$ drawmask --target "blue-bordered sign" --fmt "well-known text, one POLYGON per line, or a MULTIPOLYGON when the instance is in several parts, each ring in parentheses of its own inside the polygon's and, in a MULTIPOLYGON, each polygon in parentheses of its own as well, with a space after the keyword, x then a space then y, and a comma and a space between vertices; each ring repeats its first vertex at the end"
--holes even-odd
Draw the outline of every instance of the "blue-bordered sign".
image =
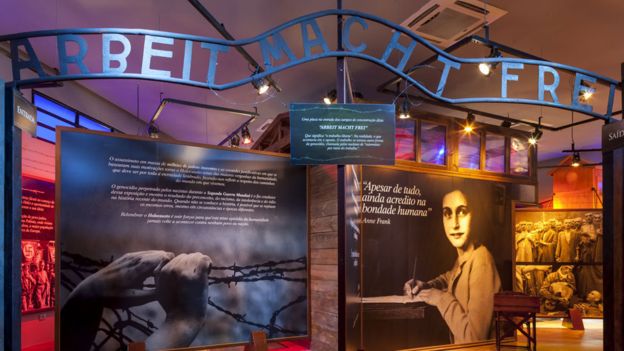
POLYGON ((0 42, 10 41, 14 82, 8 83, 16 86, 66 80, 109 78, 123 78, 155 80, 220 90, 234 88, 300 64, 327 57, 352 57, 368 61, 381 66, 401 77, 431 98, 451 104, 482 103, 511 103, 537 105, 559 108, 578 112, 608 121, 611 116, 615 91, 619 81, 581 69, 553 62, 514 58, 460 58, 443 51, 409 30, 382 18, 353 10, 327 10, 306 15, 280 25, 255 37, 239 40, 223 40, 205 37, 150 30, 97 28, 39 31, 0 36, 0 42), (449 76, 458 74, 467 65, 483 63, 501 64, 500 95, 492 97, 466 97, 452 98, 444 95, 445 87, 449 76), (233 47, 255 45, 259 47, 266 70, 228 82, 218 83, 218 58, 233 47), (438 55, 437 60, 441 66, 438 83, 432 90, 403 71, 418 44, 438 55), (51 76, 44 71, 30 40, 39 37, 56 37, 59 73, 51 76), (365 40, 357 42, 351 35, 352 31, 367 32, 370 23, 377 23, 393 30, 381 56, 371 52, 365 40), (537 67, 537 98, 523 98, 510 96, 508 87, 520 78, 529 66, 537 67), (608 101, 604 114, 594 111, 594 107, 577 98, 587 86, 593 83, 609 86, 608 101), (326 33, 318 24, 317 19, 329 16, 343 16, 343 29, 340 34, 344 50, 331 49, 325 38, 326 33), (561 72, 568 72, 574 75, 573 91, 568 103, 564 103, 558 94, 561 72), (100 58, 102 65, 96 71, 86 65, 87 59, 94 52, 101 52, 89 47, 86 36, 98 36, 102 54, 100 58), (184 57, 182 67, 154 68, 153 61, 170 59, 175 55, 184 57), (128 56, 139 51, 142 65, 139 70, 131 70, 128 65, 128 56), (283 34, 286 29, 298 27, 300 36, 296 42, 289 42, 283 34), (209 58, 201 62, 194 62, 194 52, 205 51, 209 58), (37 73, 36 78, 22 78, 21 71, 29 68, 37 73), (206 73, 202 80, 192 79, 192 72, 196 69, 206 73), (142 43, 133 47, 130 37, 137 37, 142 43), (303 55, 298 57, 294 53, 294 48, 302 49, 303 55), (20 49, 26 53, 26 58, 20 58, 20 49), (394 57, 400 58, 395 63, 394 57))
POLYGON ((350 164, 391 165, 395 164, 395 106, 391 104, 290 104, 290 111, 291 140, 290 149, 292 163, 304 165, 309 164, 350 164))

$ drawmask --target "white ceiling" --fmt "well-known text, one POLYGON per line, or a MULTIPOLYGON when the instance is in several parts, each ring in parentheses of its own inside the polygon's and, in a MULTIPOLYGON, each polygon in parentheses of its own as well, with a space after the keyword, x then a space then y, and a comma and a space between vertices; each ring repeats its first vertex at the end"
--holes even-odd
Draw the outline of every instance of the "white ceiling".
MULTIPOLYGON (((491 25, 490 36, 492 40, 552 61, 577 67, 620 80, 620 66, 624 59, 624 27, 621 23, 624 12, 624 0, 583 1, 579 0, 534 0, 514 1, 494 0, 489 3, 509 13, 491 25)), ((154 0, 0 0, 0 35, 25 31, 85 27, 141 28, 222 38, 188 1, 154 0)), ((80 83, 134 115, 137 110, 137 85, 140 92, 139 117, 147 122, 158 106, 161 96, 251 111, 257 106, 260 116, 249 129, 257 136, 256 129, 265 121, 288 109, 290 102, 316 102, 335 85, 336 70, 334 58, 316 61, 281 72, 273 77, 284 91, 266 97, 257 95, 250 85, 220 92, 158 82, 121 80, 93 80, 80 83)), ((335 7, 337 1, 269 0, 243 0, 211 1, 203 0, 203 4, 237 40, 251 37, 301 15, 335 7)), ((160 129, 177 139, 205 143, 218 143, 245 121, 245 117, 187 107, 168 105, 160 116, 158 122, 160 129)), ((343 8, 364 11, 399 24, 425 4, 424 0, 343 0, 343 8)), ((395 97, 375 92, 378 85, 391 78, 392 74, 368 62, 351 60, 349 64, 354 90, 362 93, 366 99, 390 103, 395 97)), ((523 105, 497 104, 481 104, 469 107, 515 118, 535 120, 543 114, 545 124, 560 125, 571 121, 571 112, 523 105)), ((498 96, 500 89, 500 75, 496 72, 489 79, 479 75, 465 70, 449 79, 445 95, 460 96, 476 92, 483 96, 498 96)), ((570 130, 555 132, 546 132, 540 143, 540 160, 561 156, 560 150, 570 148, 570 130)), ((217 80, 235 76, 240 78, 250 74, 247 63, 233 50, 219 58, 220 67, 217 80)), ((600 148, 600 121, 575 127, 576 148, 600 148)), ((381 52, 387 43, 391 32, 372 25, 365 33, 370 52, 381 52)), ((537 95, 537 86, 528 69, 521 76, 519 82, 510 83, 510 94, 537 95)), ((53 67, 57 66, 55 45, 42 44, 36 49, 42 60, 53 67)), ((457 56, 484 57, 489 53, 489 49, 471 44, 455 52, 457 56)), ((328 43, 335 42, 335 20, 319 20, 328 43)), ((424 69, 414 77, 436 85, 439 75, 424 69)), ((599 91, 594 103, 597 111, 604 112, 607 92, 599 91)), ((569 95, 570 77, 562 76, 560 96, 569 95)), ((423 109, 461 117, 465 114, 422 105, 423 109)), ((297 42, 298 32, 285 32, 286 41, 297 42)), ((422 51, 407 64, 412 66, 428 54, 422 51)), ((257 48, 250 48, 250 53, 261 63, 261 57, 257 48)), ((614 110, 621 110, 619 91, 616 95, 614 110)), ((129 66, 140 67, 140 62, 130 61, 129 66)), ((575 113, 575 120, 587 117, 575 113)), ((479 117, 479 121, 499 123, 479 117)))

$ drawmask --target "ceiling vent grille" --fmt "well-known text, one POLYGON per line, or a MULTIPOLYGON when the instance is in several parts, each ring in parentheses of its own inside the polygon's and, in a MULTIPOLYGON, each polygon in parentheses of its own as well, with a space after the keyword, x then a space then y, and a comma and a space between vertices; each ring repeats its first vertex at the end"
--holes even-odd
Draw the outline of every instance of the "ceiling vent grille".
POLYGON ((506 14, 508 12, 477 0, 431 0, 422 7, 415 13, 408 17, 401 25, 407 28, 431 42, 443 48, 447 47, 467 36, 476 32, 482 28, 485 18, 491 24, 506 14))

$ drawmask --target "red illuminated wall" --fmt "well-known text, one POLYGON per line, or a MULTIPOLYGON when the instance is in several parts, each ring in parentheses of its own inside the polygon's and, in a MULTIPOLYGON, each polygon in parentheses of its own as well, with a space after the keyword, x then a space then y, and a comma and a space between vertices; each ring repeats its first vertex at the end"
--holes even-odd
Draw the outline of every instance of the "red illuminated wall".
POLYGON ((24 257, 22 261, 24 267, 29 269, 26 286, 30 289, 23 289, 23 303, 27 309, 22 316, 21 332, 22 336, 22 349, 30 351, 44 351, 53 350, 54 331, 54 312, 51 308, 54 303, 52 297, 54 292, 51 288, 53 277, 53 247, 54 233, 53 228, 54 206, 55 154, 54 145, 31 137, 23 132, 22 143, 22 170, 24 190, 23 207, 23 221, 22 228, 24 257), (45 273, 40 272, 41 265, 45 266, 45 273), (42 284, 47 279, 48 285, 42 284))

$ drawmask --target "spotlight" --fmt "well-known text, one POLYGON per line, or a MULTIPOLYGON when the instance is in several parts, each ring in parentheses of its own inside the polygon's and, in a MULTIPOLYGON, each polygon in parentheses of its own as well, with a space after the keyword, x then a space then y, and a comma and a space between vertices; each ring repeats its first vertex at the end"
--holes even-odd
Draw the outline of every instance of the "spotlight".
POLYGON ((240 137, 238 134, 235 134, 231 137, 230 142, 230 147, 239 147, 240 145, 241 138, 240 137))
POLYGON ((536 145, 538 141, 539 140, 540 140, 543 134, 543 133, 541 129, 542 128, 536 127, 535 131, 531 134, 528 140, 529 144, 532 145, 536 145))
POLYGON ((541 138, 543 135, 543 131, 540 129, 536 129, 536 130, 534 134, 534 135, 537 140, 541 139, 541 138))
POLYGON ((469 112, 466 119, 466 124, 465 124, 463 129, 465 133, 471 133, 474 129, 474 123, 476 119, 476 118, 473 114, 469 112))
POLYGON ((259 95, 262 95, 267 93, 270 87, 270 86, 266 79, 262 78, 258 78, 260 79, 256 79, 252 80, 252 84, 255 89, 257 90, 259 95))
POLYGON ((576 150, 573 154, 573 156, 571 166, 574 167, 579 167, 581 164, 580 160, 581 161, 579 152, 577 151, 576 150))
POLYGON ((157 139, 159 138, 159 129, 157 125, 153 121, 148 124, 147 131, 150 138, 157 139))
POLYGON ((323 99, 323 102, 328 105, 332 104, 336 100, 337 96, 337 92, 334 88, 333 90, 329 91, 323 99))
POLYGON ((409 102, 406 96, 405 98, 404 96, 402 104, 399 109, 399 116, 398 114, 399 119, 408 119, 411 117, 409 111, 410 113, 409 102))
POLYGON ((478 65, 479 72, 480 71, 484 76, 488 76, 491 74, 492 70, 492 64, 483 62, 478 65))
POLYGON ((247 125, 246 125, 241 129, 242 143, 245 145, 251 144, 253 141, 252 137, 250 133, 247 125))
MULTIPOLYGON (((478 68, 481 74, 487 77, 489 77, 495 68, 497 64, 496 62, 494 63, 490 63, 483 62, 478 65, 478 68)), ((502 56, 498 50, 494 47, 493 47, 489 55, 488 54, 488 58, 495 58, 502 57, 502 56)))
POLYGON ((591 87, 587 82, 582 81, 580 86, 579 93, 579 99, 582 101, 588 101, 593 95, 595 91, 595 89, 591 87))
POLYGON ((512 124, 512 122, 507 120, 506 120, 501 123, 501 127, 507 128, 511 128, 512 124))

